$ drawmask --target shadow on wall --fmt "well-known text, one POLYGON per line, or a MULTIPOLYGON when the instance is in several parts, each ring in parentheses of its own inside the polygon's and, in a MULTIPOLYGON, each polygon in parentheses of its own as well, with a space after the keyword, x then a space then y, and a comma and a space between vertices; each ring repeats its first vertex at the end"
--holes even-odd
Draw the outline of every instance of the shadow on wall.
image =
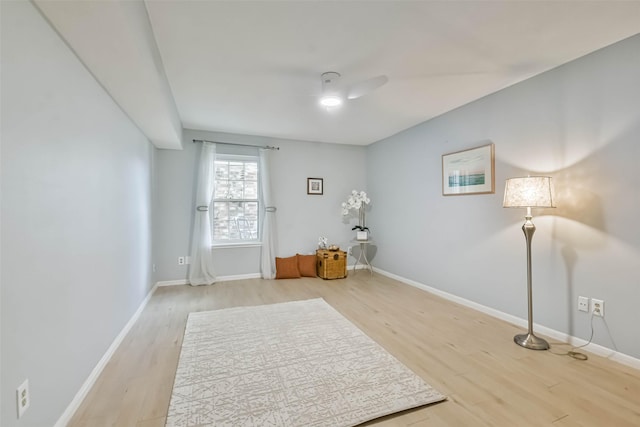
POLYGON ((629 129, 613 141, 592 152, 574 164, 553 173, 555 183, 557 204, 554 215, 574 221, 598 232, 588 233, 573 230, 564 223, 554 223, 553 238, 564 244, 562 252, 567 268, 573 268, 577 260, 578 252, 582 250, 597 251, 608 245, 607 236, 613 236, 635 247, 640 247, 640 228, 628 226, 635 223, 638 212, 636 192, 640 185, 640 178, 637 172, 637 155, 640 150, 630 143, 633 134, 637 135, 640 131, 640 124, 633 129, 629 129), (630 148, 636 150, 636 154, 628 152, 630 148))
MULTIPOLYGON (((637 154, 630 153, 629 148, 638 150, 629 144, 633 133, 637 134, 638 130, 628 129, 626 133, 617 136, 615 140, 595 150, 574 164, 555 173, 558 207, 556 215, 572 221, 555 221, 552 233, 554 239, 562 243, 561 253, 566 269, 567 295, 567 312, 571 312, 577 299, 580 287, 574 281, 574 272, 581 253, 586 251, 601 252, 611 245, 610 237, 614 237, 633 246, 638 247, 640 240, 640 234, 637 227, 628 227, 635 222, 638 211, 632 192, 640 185, 632 158, 637 158, 637 154)), ((569 316, 569 333, 574 336, 575 328, 572 316, 569 316)), ((607 331, 607 335, 615 348, 612 335, 607 331)))
MULTIPOLYGON (((534 222, 536 217, 549 215, 566 220, 553 220, 551 233, 552 239, 561 245, 559 249, 566 271, 567 313, 573 312, 579 286, 574 281, 575 269, 580 259, 580 254, 586 252, 604 252, 611 244, 611 236, 636 248, 640 247, 640 228, 629 226, 635 223, 638 212, 636 191, 640 186, 640 179, 634 159, 638 158, 638 150, 633 143, 633 135, 640 133, 640 124, 630 127, 606 144, 601 144, 574 164, 552 172, 521 171, 517 166, 511 170, 511 176, 523 176, 527 173, 552 176, 556 193, 556 209, 534 209, 534 222)), ((574 335, 573 316, 568 315, 568 333, 574 335)), ((510 166, 505 164, 506 170, 510 166)))
MULTIPOLYGON (((365 254, 368 260, 372 263, 377 253, 378 249, 377 245, 373 244, 362 245, 365 249, 365 254)), ((357 243, 353 243, 352 248, 352 256, 356 261, 360 257, 361 253, 361 245, 357 243)))

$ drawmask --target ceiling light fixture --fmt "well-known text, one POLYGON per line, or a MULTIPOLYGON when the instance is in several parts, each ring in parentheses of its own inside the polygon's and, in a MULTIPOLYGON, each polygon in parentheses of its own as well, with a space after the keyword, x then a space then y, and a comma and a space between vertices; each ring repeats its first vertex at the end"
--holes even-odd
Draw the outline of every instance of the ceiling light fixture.
POLYGON ((346 101, 360 98, 372 92, 387 83, 390 79, 385 75, 381 75, 358 82, 349 86, 340 85, 340 80, 341 76, 339 73, 330 71, 321 74, 321 84, 322 88, 318 103, 328 111, 336 109, 342 106, 346 101))
POLYGON ((341 97, 336 95, 325 95, 320 98, 320 104, 325 107, 336 107, 342 105, 343 101, 341 97))
POLYGON ((336 72, 326 72, 321 75, 322 83, 322 95, 319 102, 322 106, 327 108, 338 107, 343 104, 343 98, 337 86, 337 82, 340 77, 340 74, 336 72))

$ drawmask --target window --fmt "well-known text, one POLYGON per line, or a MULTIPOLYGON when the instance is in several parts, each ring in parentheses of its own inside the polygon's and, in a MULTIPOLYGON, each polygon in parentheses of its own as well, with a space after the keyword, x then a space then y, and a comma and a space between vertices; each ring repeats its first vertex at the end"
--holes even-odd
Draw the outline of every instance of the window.
POLYGON ((258 240, 259 206, 258 161, 257 157, 247 156, 216 155, 214 179, 215 183, 215 192, 211 212, 212 230, 214 243, 254 242, 258 240))

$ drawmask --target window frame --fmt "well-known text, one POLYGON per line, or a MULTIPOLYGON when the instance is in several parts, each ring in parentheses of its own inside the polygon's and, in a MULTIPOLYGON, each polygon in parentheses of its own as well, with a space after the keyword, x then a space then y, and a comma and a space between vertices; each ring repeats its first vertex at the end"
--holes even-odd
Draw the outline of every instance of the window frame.
POLYGON ((261 199, 260 170, 259 157, 255 155, 224 154, 217 153, 214 163, 214 171, 212 179, 214 180, 214 190, 217 186, 216 177, 216 167, 215 162, 221 161, 226 162, 232 162, 255 163, 257 171, 256 177, 257 189, 257 197, 254 199, 229 199, 216 199, 214 194, 209 209, 211 213, 211 237, 212 247, 216 248, 233 247, 246 247, 261 246, 261 226, 260 228, 262 215, 261 210, 261 199), (251 202, 255 202, 257 206, 256 221, 256 237, 249 239, 235 239, 215 240, 215 206, 216 202, 219 203, 239 202, 244 203, 251 202))

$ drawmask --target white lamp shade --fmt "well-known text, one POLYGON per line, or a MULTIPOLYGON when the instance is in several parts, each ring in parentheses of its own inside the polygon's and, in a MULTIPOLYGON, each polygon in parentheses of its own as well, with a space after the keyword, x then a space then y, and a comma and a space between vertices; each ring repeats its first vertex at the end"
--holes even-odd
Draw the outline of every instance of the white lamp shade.
POLYGON ((516 208, 531 207, 544 208, 555 207, 555 196, 551 178, 546 176, 530 176, 526 177, 511 178, 506 180, 503 207, 516 208))

